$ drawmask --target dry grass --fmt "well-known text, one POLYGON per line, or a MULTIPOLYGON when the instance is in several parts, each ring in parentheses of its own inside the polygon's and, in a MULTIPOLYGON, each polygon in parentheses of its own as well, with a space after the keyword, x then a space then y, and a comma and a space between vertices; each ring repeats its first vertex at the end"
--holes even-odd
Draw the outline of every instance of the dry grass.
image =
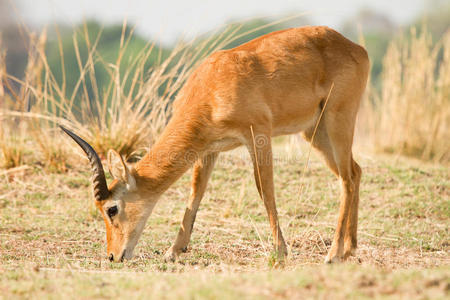
MULTIPOLYGON (((171 115, 171 104, 176 94, 197 65, 212 52, 223 47, 247 33, 236 34, 241 27, 234 25, 211 33, 210 38, 202 39, 195 39, 190 42, 179 42, 165 59, 154 43, 149 43, 134 55, 129 55, 128 48, 133 37, 134 30, 124 22, 120 39, 118 53, 115 61, 108 61, 96 50, 103 31, 94 36, 89 32, 85 23, 81 30, 73 31, 73 43, 80 75, 72 92, 67 91, 66 73, 64 61, 64 50, 59 33, 56 29, 62 77, 63 81, 59 82, 53 73, 45 50, 47 43, 47 30, 43 30, 39 36, 29 32, 29 45, 28 61, 23 80, 8 74, 4 60, 4 54, 0 55, 0 99, 10 98, 9 101, 2 101, 0 111, 3 125, 12 127, 22 122, 27 129, 23 139, 34 141, 35 161, 41 162, 52 171, 65 171, 69 166, 73 152, 68 152, 66 143, 61 143, 62 137, 57 124, 62 124, 78 133, 92 145, 102 157, 109 149, 114 149, 126 157, 131 157, 148 148, 166 125, 171 115), (97 81, 96 73, 105 69, 109 76, 108 81, 101 86, 97 81), (150 56, 159 56, 158 62, 150 68, 146 65, 150 56), (82 57, 81 43, 86 46, 87 57, 82 57), (19 88, 12 86, 13 81, 19 88)), ((10 141, 9 146, 17 144, 16 150, 20 149, 20 144, 15 139, 10 141)), ((13 163, 11 157, 8 166, 23 163, 19 160, 13 163)), ((14 152, 8 147, 8 156, 14 152)), ((71 151, 79 151, 75 146, 71 151)))
MULTIPOLYGON (((15 118, 5 118, 5 116, 0 115, 0 168, 12 168, 20 166, 24 164, 27 150, 26 135, 26 124, 15 118)), ((0 50, 0 109, 6 107, 10 107, 18 111, 21 107, 22 103, 17 101, 15 103, 5 91, 5 86, 7 86, 7 72, 5 58, 5 50, 0 50)), ((0 49, 2 48, 2 41, 0 35, 0 49)))
POLYGON ((303 293, 314 295, 335 290, 340 296, 360 292, 378 295, 386 288, 394 295, 404 295, 407 286, 414 287, 412 294, 418 297, 434 291, 440 296, 448 290, 449 254, 449 177, 448 169, 402 159, 359 157, 364 173, 361 189, 361 199, 358 254, 342 267, 328 268, 321 265, 329 246, 337 218, 339 183, 313 154, 307 174, 302 178, 303 192, 301 199, 297 193, 307 152, 294 158, 285 152, 285 143, 275 141, 275 181, 277 201, 281 224, 290 252, 289 260, 283 270, 272 272, 270 264, 272 239, 266 213, 255 187, 250 157, 244 148, 221 155, 198 214, 190 247, 177 263, 165 263, 162 256, 175 239, 189 192, 190 173, 186 175, 163 196, 148 223, 136 250, 136 258, 121 264, 110 264, 106 258, 103 220, 93 208, 88 168, 71 169, 67 174, 47 174, 40 166, 27 171, 24 175, 0 179, 0 205, 2 213, 0 220, 0 268, 5 276, 0 285, 0 289, 7 295, 31 295, 36 292, 44 295, 52 291, 63 295, 70 292, 70 286, 84 295, 120 295, 131 294, 147 285, 146 277, 150 277, 156 295, 165 292, 171 298, 186 294, 210 293, 219 286, 223 297, 235 294, 276 296, 277 291, 299 295, 303 293), (410 278, 423 278, 425 283, 437 279, 437 285, 421 283, 422 290, 416 291, 410 278), (372 282, 369 289, 352 284, 367 280, 372 282), (257 282, 260 275, 264 280, 252 288, 248 282, 257 282), (300 281, 306 280, 310 289, 293 279, 297 276, 300 281), (345 281, 340 271, 357 281, 345 281), (194 284, 203 277, 201 286, 194 284), (178 275, 163 275, 167 273, 182 273, 178 275), (231 280, 236 276, 243 281, 231 280), (192 283, 196 288, 187 288, 192 283))
POLYGON ((28 146, 25 139, 25 130, 23 126, 25 124, 16 124, 16 128, 12 129, 12 124, 7 124, 0 119, 2 125, 0 129, 0 167, 8 169, 20 166, 25 163, 25 157, 27 152, 28 146))
POLYGON ((342 266, 322 266, 306 267, 291 271, 275 271, 252 273, 240 273, 224 272, 215 275, 205 272, 193 270, 189 273, 143 273, 112 271, 94 272, 82 272, 71 270, 51 270, 28 267, 6 275, 4 282, 5 289, 0 289, 5 297, 84 299, 110 298, 147 299, 290 299, 447 299, 449 287, 449 270, 444 268, 419 272, 407 269, 384 272, 372 267, 352 265, 342 266))
POLYGON ((450 133, 450 30, 433 46, 431 39, 431 34, 425 29, 419 33, 412 27, 408 36, 403 36, 391 42, 385 57, 382 75, 381 89, 380 93, 371 87, 369 97, 362 110, 363 115, 361 125, 365 126, 367 134, 377 150, 387 152, 407 155, 437 162, 450 163, 450 133))

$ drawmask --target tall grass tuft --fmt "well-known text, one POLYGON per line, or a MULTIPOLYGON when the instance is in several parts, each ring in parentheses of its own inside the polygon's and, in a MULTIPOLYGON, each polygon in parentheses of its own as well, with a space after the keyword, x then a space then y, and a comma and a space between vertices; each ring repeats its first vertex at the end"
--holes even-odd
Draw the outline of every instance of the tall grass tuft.
POLYGON ((433 45, 430 33, 424 28, 420 33, 413 27, 407 36, 403 35, 397 40, 392 41, 384 58, 382 76, 381 91, 370 88, 369 99, 363 109, 364 119, 369 130, 369 135, 375 146, 376 150, 412 156, 431 161, 446 163, 450 162, 450 133, 449 129, 450 121, 450 31, 447 31, 440 41, 433 45))
MULTIPOLYGON (((55 56, 49 57, 46 51, 47 39, 46 29, 37 36, 28 32, 30 43, 27 65, 23 79, 16 78, 8 74, 5 66, 3 71, 4 82, 15 82, 14 86, 7 85, 8 93, 13 98, 12 105, 1 107, 0 117, 25 123, 27 138, 34 140, 36 159, 52 170, 65 171, 73 157, 68 150, 58 126, 60 124, 70 128, 87 140, 102 157, 110 149, 114 149, 126 157, 132 157, 151 145, 166 125, 171 115, 171 104, 179 90, 197 65, 213 51, 223 48, 236 39, 246 34, 239 32, 240 26, 233 25, 218 32, 211 33, 209 38, 204 37, 188 42, 181 41, 168 54, 158 50, 155 43, 149 42, 138 51, 128 51, 135 31, 124 21, 122 28, 118 53, 106 58, 102 56, 98 48, 102 30, 90 33, 87 24, 75 30, 72 36, 73 46, 79 77, 74 84, 66 82, 67 74, 74 71, 66 69, 63 41, 56 26, 55 36, 59 51, 55 58, 60 61, 60 70, 55 70, 49 59, 54 61, 55 56), (98 82, 98 72, 106 73, 107 81, 98 82), (148 65, 149 57, 157 57, 156 63, 148 65)), ((73 146, 71 150, 80 152, 78 147, 73 146)), ((20 163, 20 158, 15 163, 20 163)))
POLYGON ((14 168, 20 166, 24 164, 28 148, 25 137, 25 130, 24 126, 16 127, 12 128, 12 122, 7 122, 4 120, 0 120, 1 124, 0 133, 0 167, 8 169, 9 168, 14 168))
MULTIPOLYGON (((56 125, 63 123, 81 135, 103 156, 110 149, 115 149, 124 156, 129 157, 150 146, 165 126, 171 114, 171 102, 194 68, 205 56, 229 43, 234 38, 232 29, 226 29, 223 33, 201 41, 193 41, 189 43, 179 42, 165 58, 156 48, 154 43, 149 43, 131 57, 127 51, 134 32, 124 21, 117 58, 113 62, 105 60, 96 49, 102 32, 93 37, 85 25, 82 32, 74 32, 73 40, 80 76, 70 94, 66 89, 66 81, 58 82, 49 65, 42 43, 38 43, 36 48, 42 62, 42 80, 38 83, 30 84, 35 100, 30 111, 41 115, 40 122, 35 131, 37 137, 49 132, 57 132, 56 125), (107 71, 109 80, 101 86, 97 81, 96 72, 107 71), (87 58, 81 56, 80 35, 87 48, 87 58), (158 62, 150 67, 146 64, 151 55, 159 57, 158 62)), ((63 78, 66 73, 63 46, 59 47, 63 78)), ((47 160, 62 152, 56 149, 46 155, 47 160)), ((58 43, 62 44, 58 34, 58 43)), ((51 140, 62 138, 56 134, 56 138, 51 140)), ((37 139, 39 144, 44 144, 37 139)))
MULTIPOLYGON (((6 117, 0 114, 0 168, 13 168, 24 164, 27 151, 26 138, 26 125, 18 119, 11 117, 6 117)), ((0 109, 3 109, 7 107, 14 109, 20 109, 21 104, 20 101, 15 101, 7 94, 5 86, 8 86, 5 56, 5 52, 2 47, 2 41, 0 35, 0 109)), ((18 97, 15 93, 14 96, 18 97)))

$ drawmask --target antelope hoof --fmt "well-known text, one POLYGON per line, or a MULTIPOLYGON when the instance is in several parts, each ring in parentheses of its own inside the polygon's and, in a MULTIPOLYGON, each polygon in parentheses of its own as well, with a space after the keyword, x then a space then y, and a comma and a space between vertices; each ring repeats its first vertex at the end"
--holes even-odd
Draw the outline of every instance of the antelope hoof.
POLYGON ((332 248, 328 253, 324 261, 327 264, 338 263, 343 261, 344 257, 341 253, 342 253, 341 251, 337 251, 333 249, 333 246, 332 248))
POLYGON ((176 262, 176 261, 178 257, 178 254, 172 247, 165 253, 164 257, 164 261, 167 262, 176 262))
POLYGON ((324 261, 325 264, 330 264, 342 262, 342 259, 338 256, 337 255, 333 256, 327 255, 324 261))
POLYGON ((346 242, 344 246, 344 259, 345 259, 351 256, 354 256, 356 252, 357 246, 356 247, 356 242, 346 242))
POLYGON ((276 249, 277 257, 278 262, 284 263, 287 259, 288 253, 287 248, 285 244, 283 244, 278 246, 278 249, 276 249))
POLYGON ((344 259, 346 259, 351 256, 355 256, 356 250, 356 248, 350 248, 352 249, 348 249, 344 251, 344 259))

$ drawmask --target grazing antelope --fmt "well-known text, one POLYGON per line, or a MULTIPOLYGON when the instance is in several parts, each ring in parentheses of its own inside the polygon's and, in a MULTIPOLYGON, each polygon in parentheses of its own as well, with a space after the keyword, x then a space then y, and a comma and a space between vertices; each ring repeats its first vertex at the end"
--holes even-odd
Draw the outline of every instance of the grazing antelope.
POLYGON ((366 50, 328 27, 303 27, 274 32, 258 38, 233 49, 220 51, 211 55, 194 71, 177 97, 172 118, 158 140, 147 154, 133 167, 128 166, 117 152, 110 150, 108 154, 108 168, 114 179, 108 188, 101 161, 92 147, 72 132, 62 127, 85 151, 92 167, 95 202, 103 217, 106 226, 107 252, 110 260, 118 262, 131 257, 146 222, 160 196, 183 174, 193 165, 192 190, 177 238, 165 255, 166 259, 174 261, 188 246, 197 211, 219 152, 245 145, 253 161, 256 185, 267 211, 276 250, 281 261, 286 255, 287 249, 278 220, 274 192, 271 137, 301 132, 306 140, 323 155, 325 162, 341 182, 341 194, 339 216, 333 242, 325 261, 332 262, 347 258, 357 246, 357 222, 361 169, 351 156, 355 121, 360 101, 367 82, 369 62, 366 50))

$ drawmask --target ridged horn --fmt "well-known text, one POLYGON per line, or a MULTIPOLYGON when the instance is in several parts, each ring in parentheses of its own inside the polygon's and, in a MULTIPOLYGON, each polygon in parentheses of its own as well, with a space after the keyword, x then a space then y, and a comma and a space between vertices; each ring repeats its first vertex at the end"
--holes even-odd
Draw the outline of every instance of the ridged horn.
POLYGON ((90 162, 91 168, 93 174, 92 179, 93 186, 95 199, 98 201, 105 200, 110 195, 110 191, 108 189, 104 171, 101 160, 95 150, 85 141, 74 133, 64 127, 60 125, 60 128, 74 140, 83 150, 86 154, 90 162))

